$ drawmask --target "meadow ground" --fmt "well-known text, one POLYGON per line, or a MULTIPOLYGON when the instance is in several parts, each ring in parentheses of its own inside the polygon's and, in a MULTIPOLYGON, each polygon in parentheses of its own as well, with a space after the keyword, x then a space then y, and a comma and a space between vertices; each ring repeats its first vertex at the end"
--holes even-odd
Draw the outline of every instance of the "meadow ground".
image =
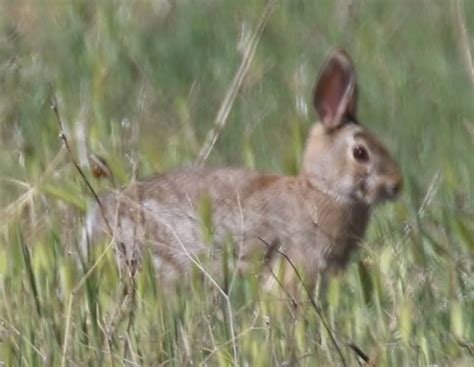
MULTIPOLYGON (((474 48, 474 1, 279 0, 258 32, 266 2, 262 0, 234 1, 200 0, 108 1, 0 0, 0 366, 72 365, 241 365, 256 366, 279 365, 339 365, 342 354, 347 366, 362 363, 348 344, 355 344, 380 366, 469 366, 474 364, 474 81, 472 63, 474 48), (155 172, 193 163, 245 56, 250 56, 248 69, 233 104, 229 105, 227 123, 207 162, 211 165, 239 165, 289 174, 297 173, 306 134, 314 118, 310 95, 316 72, 328 51, 336 46, 347 48, 356 63, 360 84, 360 119, 388 145, 401 164, 406 184, 401 200, 377 210, 364 243, 346 273, 331 280, 320 313, 310 306, 295 322, 291 307, 262 292, 255 278, 237 280, 223 296, 214 287, 196 282, 172 296, 163 293, 147 260, 135 278, 136 292, 123 293, 129 278, 119 275, 112 249, 98 248, 94 264, 77 261, 77 245, 89 194, 58 137, 58 124, 50 105, 51 89, 56 95, 71 148, 80 165, 86 167, 88 149, 106 159, 119 185, 155 172), (252 55, 252 39, 258 42, 252 55)), ((110 183, 89 178, 97 191, 106 190, 110 183)))

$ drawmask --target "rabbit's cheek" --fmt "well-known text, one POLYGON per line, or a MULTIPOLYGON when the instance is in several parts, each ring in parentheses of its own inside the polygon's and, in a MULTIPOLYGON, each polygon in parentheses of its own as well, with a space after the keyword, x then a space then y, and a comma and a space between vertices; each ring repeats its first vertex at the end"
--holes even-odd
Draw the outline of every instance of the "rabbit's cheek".
POLYGON ((369 177, 365 177, 360 180, 357 186, 359 195, 360 195, 359 200, 370 206, 377 204, 379 200, 379 191, 378 186, 374 180, 369 177))
POLYGON ((387 200, 386 190, 385 185, 381 182, 375 182, 373 186, 371 197, 371 205, 376 205, 382 203, 387 200))

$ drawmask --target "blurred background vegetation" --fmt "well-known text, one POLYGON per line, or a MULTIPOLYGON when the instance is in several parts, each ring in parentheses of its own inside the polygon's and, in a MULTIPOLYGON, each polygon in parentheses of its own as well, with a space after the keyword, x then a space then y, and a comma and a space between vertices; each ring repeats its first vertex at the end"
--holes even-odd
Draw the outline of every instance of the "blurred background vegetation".
MULTIPOLYGON (((181 0, 105 1, 0 0, 0 365, 192 365, 335 365, 342 361, 317 315, 310 308, 297 323, 288 307, 261 292, 253 279, 240 280, 225 299, 198 285, 169 298, 153 280, 153 269, 145 263, 137 279, 137 299, 124 298, 112 251, 106 252, 92 272, 77 262, 77 243, 89 194, 58 139, 58 123, 49 105, 52 85, 74 154, 87 172, 88 151, 104 156, 121 185, 154 172, 193 164, 236 73, 265 8, 266 1, 181 0)), ((346 273, 332 280, 322 309, 349 366, 358 362, 348 343, 355 343, 379 365, 471 365, 474 361, 474 198, 474 84, 471 52, 474 48, 474 1, 283 0, 275 2, 225 127, 208 161, 212 165, 239 165, 289 174, 297 173, 307 130, 316 117, 311 104, 311 89, 324 56, 335 47, 345 47, 356 62, 360 87, 360 120, 383 139, 402 165, 406 187, 400 202, 377 210, 362 249, 346 273)), ((90 179, 99 192, 109 184, 90 179)))

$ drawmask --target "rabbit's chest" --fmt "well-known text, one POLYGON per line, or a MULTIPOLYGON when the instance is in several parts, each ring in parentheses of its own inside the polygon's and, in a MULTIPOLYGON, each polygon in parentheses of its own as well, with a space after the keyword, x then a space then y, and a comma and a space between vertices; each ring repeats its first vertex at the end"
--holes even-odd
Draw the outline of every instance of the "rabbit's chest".
POLYGON ((316 207, 310 207, 305 203, 301 203, 307 210, 302 210, 290 217, 281 219, 280 226, 274 226, 280 240, 282 249, 290 257, 307 269, 312 272, 328 269, 338 271, 345 268, 352 254, 357 248, 365 232, 370 212, 364 208, 355 208, 333 207, 318 211, 316 207))
POLYGON ((321 217, 318 223, 315 225, 317 234, 315 236, 314 247, 318 248, 318 252, 321 257, 321 267, 336 271, 343 270, 346 266, 352 254, 358 247, 365 233, 368 221, 368 212, 364 210, 354 211, 348 210, 338 215, 336 211, 336 220, 332 217, 321 217))

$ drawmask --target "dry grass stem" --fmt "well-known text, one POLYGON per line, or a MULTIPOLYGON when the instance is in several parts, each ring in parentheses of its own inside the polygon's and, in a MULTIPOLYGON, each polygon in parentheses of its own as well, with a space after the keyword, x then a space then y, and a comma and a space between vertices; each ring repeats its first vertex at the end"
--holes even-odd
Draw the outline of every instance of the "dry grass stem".
POLYGON ((205 142, 201 149, 195 162, 197 166, 202 165, 208 158, 212 150, 225 126, 226 122, 242 84, 249 71, 254 58, 257 46, 264 29, 273 11, 278 0, 269 0, 266 5, 257 27, 254 32, 248 40, 245 47, 241 63, 234 78, 229 86, 215 118, 214 126, 208 133, 206 137, 205 142))

